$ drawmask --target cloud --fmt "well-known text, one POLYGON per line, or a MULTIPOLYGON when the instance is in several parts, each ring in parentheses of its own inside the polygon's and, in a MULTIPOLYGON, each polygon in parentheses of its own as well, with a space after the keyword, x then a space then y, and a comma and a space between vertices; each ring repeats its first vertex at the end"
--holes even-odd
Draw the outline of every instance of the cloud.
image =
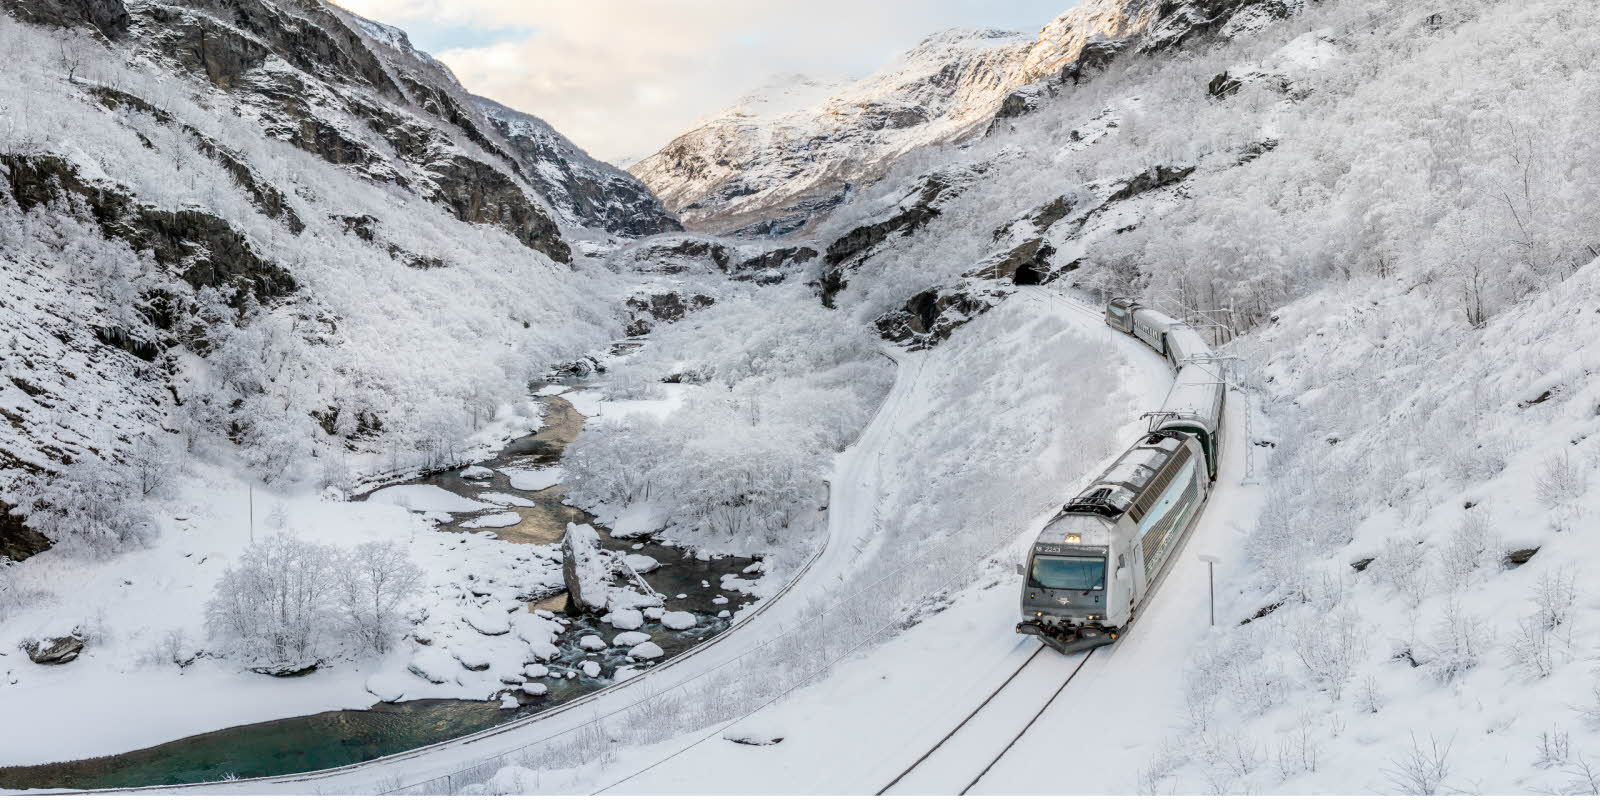
POLYGON ((415 43, 447 64, 469 90, 545 119, 597 157, 617 161, 648 156, 702 117, 713 113, 778 74, 795 73, 828 78, 866 75, 933 31, 952 26, 993 26, 1035 31, 1074 0, 1015 0, 1001 4, 978 0, 630 0, 537 0, 342 0, 353 12, 406 29, 415 43))

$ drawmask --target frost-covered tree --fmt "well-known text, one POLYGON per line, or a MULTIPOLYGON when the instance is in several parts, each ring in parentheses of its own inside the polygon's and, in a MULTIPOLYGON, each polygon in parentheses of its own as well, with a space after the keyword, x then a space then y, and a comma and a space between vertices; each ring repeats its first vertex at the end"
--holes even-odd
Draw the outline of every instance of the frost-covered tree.
POLYGON ((298 666, 322 659, 328 652, 324 649, 336 597, 339 555, 335 548, 308 542, 289 533, 278 533, 248 547, 237 564, 224 570, 205 609, 209 636, 221 641, 240 658, 261 666, 298 666))
POLYGON ((17 488, 17 509, 28 525, 44 534, 65 552, 97 558, 104 558, 129 549, 148 545, 158 534, 158 525, 142 502, 145 494, 138 470, 121 464, 104 462, 92 457, 86 457, 52 474, 39 474, 24 480, 17 488))
POLYGON ((402 623, 401 606, 418 592, 422 585, 423 573, 408 557, 400 542, 362 542, 342 559, 337 569, 337 597, 346 632, 349 638, 363 648, 376 653, 386 653, 391 641, 399 634, 402 623))

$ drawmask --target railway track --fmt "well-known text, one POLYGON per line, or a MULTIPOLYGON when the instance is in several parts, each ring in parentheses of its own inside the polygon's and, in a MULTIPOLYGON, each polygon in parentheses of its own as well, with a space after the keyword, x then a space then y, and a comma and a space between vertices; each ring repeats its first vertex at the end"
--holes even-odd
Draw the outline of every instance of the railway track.
POLYGON ((1004 681, 936 743, 875 794, 940 795, 966 795, 1002 760, 1043 715, 1074 679, 1097 650, 1062 657, 1043 645, 1039 645, 1004 681), (997 729, 1003 732, 1016 731, 996 753, 992 746, 997 729), (1033 713, 1019 729, 1007 723, 1031 709, 1033 713), (1046 696, 1041 705, 1037 699, 1046 696))

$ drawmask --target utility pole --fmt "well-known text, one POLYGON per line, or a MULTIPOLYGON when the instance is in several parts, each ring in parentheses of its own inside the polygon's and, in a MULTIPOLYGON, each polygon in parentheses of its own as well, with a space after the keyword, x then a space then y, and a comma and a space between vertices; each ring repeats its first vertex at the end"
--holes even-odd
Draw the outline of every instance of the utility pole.
POLYGON ((249 529, 250 541, 253 546, 254 540, 254 532, 253 493, 253 484, 248 486, 249 506, 249 529))
POLYGON ((1200 554, 1197 559, 1208 564, 1208 581, 1210 604, 1210 626, 1215 627, 1215 607, 1214 584, 1214 567, 1220 560, 1217 556, 1206 554, 1200 554))

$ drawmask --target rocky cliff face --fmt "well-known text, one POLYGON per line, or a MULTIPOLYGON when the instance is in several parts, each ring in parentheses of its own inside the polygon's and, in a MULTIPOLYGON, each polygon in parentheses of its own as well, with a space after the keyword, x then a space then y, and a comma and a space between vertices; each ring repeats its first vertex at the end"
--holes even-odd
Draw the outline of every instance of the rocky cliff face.
POLYGON ((682 230, 682 226, 641 181, 619 168, 596 160, 541 119, 509 108, 485 98, 473 97, 477 106, 507 143, 511 154, 522 164, 530 182, 551 204, 565 223, 572 226, 594 228, 619 236, 636 237, 682 230))
POLYGON ((828 86, 790 77, 747 98, 672 141, 664 149, 630 167, 691 230, 776 236, 793 233, 850 198, 854 189, 881 176, 898 157, 918 147, 961 140, 995 130, 1038 107, 1041 100, 1070 89, 1125 52, 1158 52, 1207 36, 1230 35, 1292 12, 1305 0, 1087 0, 1046 25, 1036 37, 993 30, 943 32, 929 38, 878 74, 848 85, 828 86))

